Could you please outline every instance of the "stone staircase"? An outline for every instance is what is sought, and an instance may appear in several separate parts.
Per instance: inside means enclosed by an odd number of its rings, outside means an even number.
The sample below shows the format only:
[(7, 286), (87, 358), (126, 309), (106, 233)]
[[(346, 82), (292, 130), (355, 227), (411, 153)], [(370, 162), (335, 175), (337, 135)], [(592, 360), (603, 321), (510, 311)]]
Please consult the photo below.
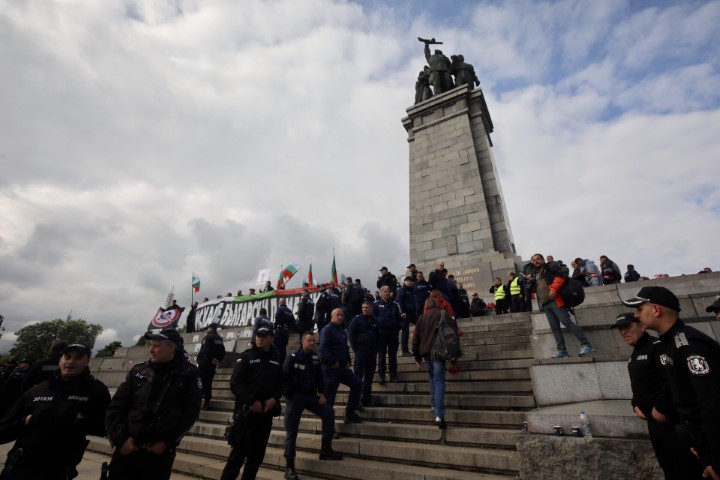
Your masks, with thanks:
[[(529, 314), (511, 314), (462, 320), (458, 323), (464, 332), (463, 347), (464, 355), (458, 365), (460, 373), (447, 375), (446, 411), (447, 431), (441, 431), (433, 423), (433, 415), (429, 407), (429, 391), (426, 371), (418, 369), (411, 357), (399, 357), (398, 383), (373, 386), (374, 405), (358, 411), (364, 423), (345, 425), (341, 422), (348, 393), (342, 384), (335, 404), (336, 430), (341, 437), (333, 442), (333, 448), (345, 454), (345, 460), (336, 462), (319, 460), (321, 420), (308, 412), (302, 418), (297, 443), (296, 467), (302, 479), (331, 479), (364, 480), (387, 479), (410, 480), (441, 480), (504, 479), (517, 477), (520, 461), (516, 448), (516, 441), (527, 411), (535, 407), (529, 367), (532, 363), (530, 340), (532, 326)], [(195, 478), (219, 479), (230, 449), (223, 437), (234, 403), (229, 387), (230, 368), (219, 369), (215, 378), (212, 411), (204, 411), (178, 448), (174, 469), (177, 474)], [(285, 436), (282, 417), (275, 419), (264, 463), (257, 478), (271, 480), (283, 478), (284, 461), (283, 450)], [(107, 439), (92, 437), (89, 450), (111, 454)], [(297, 348), (297, 337), (292, 334), (289, 352)]]

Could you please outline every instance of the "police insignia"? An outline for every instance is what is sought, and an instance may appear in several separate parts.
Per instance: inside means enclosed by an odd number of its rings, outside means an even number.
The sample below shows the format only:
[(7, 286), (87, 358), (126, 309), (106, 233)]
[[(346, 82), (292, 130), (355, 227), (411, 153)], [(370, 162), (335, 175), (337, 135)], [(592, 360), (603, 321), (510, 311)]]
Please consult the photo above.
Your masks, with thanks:
[(697, 355), (692, 355), (687, 358), (687, 362), (690, 373), (697, 375), (705, 375), (710, 372), (710, 368), (707, 362), (703, 356)]
[(664, 366), (667, 365), (668, 361), (668, 358), (666, 354), (662, 354), (659, 358), (660, 363)]
[(201, 391), (202, 389), (202, 379), (198, 378), (197, 385), (198, 383), (198, 387)]
[(675, 344), (676, 348), (679, 348), (683, 346), (689, 346), (689, 343), (686, 337), (684, 332), (679, 332), (675, 337)]

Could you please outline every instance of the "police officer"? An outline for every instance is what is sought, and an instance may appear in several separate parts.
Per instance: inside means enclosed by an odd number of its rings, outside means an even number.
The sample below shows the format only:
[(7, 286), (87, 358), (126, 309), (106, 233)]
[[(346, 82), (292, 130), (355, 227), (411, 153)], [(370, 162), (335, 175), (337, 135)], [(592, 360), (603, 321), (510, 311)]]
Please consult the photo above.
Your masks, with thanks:
[(386, 356), (388, 357), (389, 367), (390, 381), (397, 384), (397, 354), (399, 343), (398, 336), (401, 328), (402, 316), (401, 310), (397, 303), (390, 299), (391, 293), (388, 287), (384, 286), (381, 289), (381, 299), (373, 303), (373, 314), (378, 325), (380, 341), (378, 355), (378, 366), (379, 384), (384, 386), (386, 379), (385, 380), (386, 369)]
[(502, 280), (500, 278), (496, 278), (493, 285), (490, 287), (489, 292), (494, 295), (495, 305), (495, 311), (496, 315), (508, 313), (507, 293), (506, 286), (502, 284)]
[(338, 308), (331, 312), (331, 323), (323, 329), (320, 338), (320, 351), (323, 363), (322, 368), (325, 386), (325, 396), (329, 404), (333, 407), (338, 387), (340, 383), (350, 387), (350, 392), (346, 407), (344, 423), (361, 423), (362, 419), (358, 415), (356, 411), (359, 404), (362, 382), (350, 369), (351, 361), (346, 332), (343, 328), (344, 316), (342, 309)]
[(217, 332), (218, 324), (212, 323), (207, 326), (206, 335), (203, 340), (197, 358), (198, 370), (199, 376), (202, 382), (203, 402), (203, 410), (209, 411), (211, 407), (212, 389), (212, 384), (216, 371), (217, 367), (224, 357), (225, 353), (225, 349), (223, 339)]
[(331, 312), (336, 308), (341, 308), (341, 295), (336, 286), (331, 284), (323, 291), (318, 300), (316, 306), (316, 311), (318, 335), (322, 330), (330, 321)]
[[(695, 449), (704, 469), (703, 475), (717, 480), (720, 469), (720, 346), (715, 340), (694, 328), (686, 325), (679, 318), (680, 306), (677, 297), (667, 288), (660, 286), (643, 287), (636, 296), (622, 302), (626, 306), (636, 309), (635, 316), (645, 328), (656, 331), (666, 350), (667, 359), (665, 366), (675, 409), (680, 418), (676, 429), (678, 440), (688, 447)], [(655, 408), (651, 415), (659, 422), (668, 422), (667, 415)]]
[(409, 323), (415, 324), (417, 318), (417, 314), (415, 308), (415, 302), (413, 290), (413, 281), (411, 276), (405, 276), (402, 288), (398, 289), (397, 294), (397, 302), (404, 316), (401, 316), (401, 336), (400, 343), (402, 356), (411, 357), (412, 355), (409, 349)]
[(261, 321), (255, 329), (255, 345), (241, 353), (234, 367), (230, 382), (230, 388), (235, 397), (235, 408), (233, 416), (233, 423), (227, 442), (233, 446), (220, 480), (236, 480), (243, 464), (247, 460), (241, 480), (254, 480), (258, 470), (263, 461), (272, 425), (272, 418), (281, 414), (280, 397), (282, 390), (282, 367), (279, 363), (277, 351), (272, 348), (273, 334), (272, 324), (268, 321)]
[(506, 295), (509, 291), (509, 298), (510, 312), (519, 312), (523, 311), (524, 303), (523, 285), (521, 279), (517, 276), (515, 272), (508, 272), (508, 282), (505, 287)]
[(430, 285), (425, 279), (422, 271), (416, 271), (416, 280), (413, 284), (413, 297), (415, 304), (415, 312), (417, 316), (423, 314), (425, 301), (429, 296), (431, 290)]
[(314, 350), (315, 342), (315, 335), (311, 332), (304, 332), (301, 347), (288, 357), (283, 367), (284, 379), (284, 393), (286, 400), (284, 423), (286, 431), (285, 447), (286, 469), (285, 480), (297, 480), (298, 476), (295, 471), (296, 441), (301, 415), (306, 409), (322, 418), (322, 441), (319, 460), (342, 460), (343, 456), (332, 449), (332, 441), (334, 433), (334, 410), (326, 400), (324, 393), (324, 383), (320, 360)]
[(118, 388), (107, 411), (106, 424), (110, 442), (115, 448), (110, 465), (110, 477), (114, 480), (166, 480), (170, 478), (176, 447), (198, 417), (201, 405), (201, 382), (198, 376), (198, 369), (187, 360), (181, 335), (174, 329), (167, 329), (156, 333), (149, 333), (144, 336), (150, 341), (150, 361), (137, 364), (130, 370), (125, 380)]
[[(702, 475), (702, 466), (691, 452), (680, 444), (675, 434), (677, 419), (672, 403), (672, 399), (664, 395), (667, 383), (664, 364), (666, 360), (665, 347), (659, 339), (650, 336), (631, 311), (618, 316), (612, 328), (618, 328), (623, 340), (634, 349), (627, 365), (633, 394), (631, 404), (636, 415), (648, 423), (648, 431), (655, 455), (667, 479), (699, 479)], [(665, 423), (659, 423), (652, 416), (653, 408), (671, 420)]]
[(278, 306), (275, 317), (274, 330), (274, 337), (273, 344), (278, 353), (278, 360), (281, 365), (283, 364), (287, 355), (287, 347), (289, 340), (289, 328), (291, 325), (295, 326), (295, 319), (290, 309), (286, 304), (286, 299), (282, 298), (278, 301)]
[(362, 381), (361, 400), (362, 406), (369, 406), (372, 402), (372, 384), (376, 366), (377, 354), (379, 347), (379, 333), (375, 319), (372, 314), (373, 308), (372, 302), (367, 301), (362, 304), (362, 314), (354, 317), (350, 323), (348, 330), (348, 335), (350, 344), (354, 352), (354, 372)]
[(77, 476), (76, 466), (81, 462), (86, 445), (86, 434), (103, 436), (105, 432), (105, 413), (111, 397), (106, 386), (91, 376), (88, 366), (90, 359), (90, 349), (80, 344), (72, 344), (64, 349), (58, 362), (59, 368), (51, 379), (40, 383), (24, 393), (4, 417), (0, 427), (0, 443), (17, 440), (8, 455), (2, 475), (3, 480), (64, 480)]
[(309, 290), (303, 287), (301, 297), (297, 306), (296, 312), (297, 316), (297, 325), (300, 342), (302, 341), (302, 336), (305, 331), (313, 331), (313, 321), (315, 305), (309, 294)]

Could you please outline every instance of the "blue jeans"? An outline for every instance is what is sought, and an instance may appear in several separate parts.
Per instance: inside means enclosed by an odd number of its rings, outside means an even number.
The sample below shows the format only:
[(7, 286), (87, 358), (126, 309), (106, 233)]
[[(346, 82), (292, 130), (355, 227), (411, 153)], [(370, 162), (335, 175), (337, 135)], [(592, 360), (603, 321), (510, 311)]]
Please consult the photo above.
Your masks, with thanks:
[(429, 376), (430, 402), (430, 406), (433, 407), (435, 416), (444, 419), (445, 411), (445, 391), (446, 387), (445, 372), (445, 361), (441, 360), (431, 360), (430, 354), (424, 355), (424, 360)]
[(578, 325), (573, 322), (570, 316), (568, 307), (558, 307), (554, 300), (542, 307), (556, 341), (558, 351), (567, 352), (564, 336), (560, 326), (561, 323), (573, 333), (581, 345), (590, 345), (589, 341)]

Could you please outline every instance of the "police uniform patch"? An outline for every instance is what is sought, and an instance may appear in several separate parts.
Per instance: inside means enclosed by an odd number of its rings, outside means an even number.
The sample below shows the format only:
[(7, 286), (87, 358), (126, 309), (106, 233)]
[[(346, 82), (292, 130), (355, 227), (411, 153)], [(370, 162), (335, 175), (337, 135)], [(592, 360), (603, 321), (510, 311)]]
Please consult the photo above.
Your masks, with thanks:
[(689, 346), (689, 343), (684, 332), (680, 332), (674, 337), (676, 349), (685, 346)]
[(710, 372), (710, 368), (708, 363), (704, 357), (699, 355), (692, 355), (687, 358), (687, 362), (690, 373), (697, 375), (705, 375)]
[(198, 387), (201, 391), (202, 389), (202, 379), (200, 378), (199, 377), (197, 381)]
[(664, 366), (667, 365), (668, 361), (668, 358), (666, 354), (661, 354), (659, 358), (660, 363)]

